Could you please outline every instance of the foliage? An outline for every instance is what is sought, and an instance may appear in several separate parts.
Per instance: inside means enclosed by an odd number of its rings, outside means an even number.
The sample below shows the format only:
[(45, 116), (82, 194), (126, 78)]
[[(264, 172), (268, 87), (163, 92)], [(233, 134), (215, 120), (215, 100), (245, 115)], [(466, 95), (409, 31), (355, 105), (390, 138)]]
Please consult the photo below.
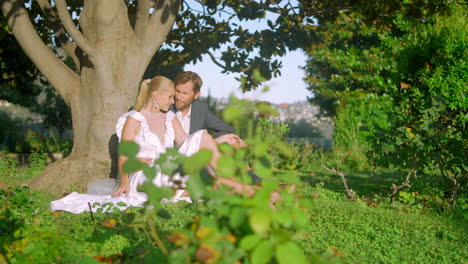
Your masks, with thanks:
[(370, 149), (369, 141), (373, 141), (372, 136), (374, 126), (384, 127), (388, 127), (387, 117), (387, 113), (391, 108), (392, 100), (386, 96), (380, 96), (370, 93), (365, 93), (358, 91), (352, 92), (342, 92), (339, 98), (340, 104), (337, 110), (337, 113), (334, 119), (335, 127), (334, 125), (333, 150), (343, 153), (349, 151), (349, 155), (343, 160), (343, 165), (351, 169), (364, 169), (368, 168), (370, 164), (366, 157), (365, 153)]
[(7, 153), (0, 153), (0, 174), (2, 181), (1, 183), (6, 183), (9, 185), (21, 185), (26, 183), (30, 179), (38, 175), (46, 167), (47, 153), (40, 151), (35, 151), (30, 154), (28, 158), (29, 162), (28, 166), (20, 166), (19, 162), (17, 158), (9, 157)]
[(38, 208), (37, 199), (44, 199), (36, 192), (32, 192), (26, 187), (15, 187), (4, 190), (0, 190), (0, 201), (3, 205), (0, 209), (0, 217), (2, 220), (0, 223), (0, 259), (5, 263), (78, 263), (98, 263), (90, 257), (75, 255), (73, 248), (69, 247), (71, 243), (64, 243), (68, 238), (55, 232), (49, 232), (47, 228), (41, 227), (37, 221), (51, 221), (43, 215), (39, 216), (42, 208)]
[[(276, 211), (268, 206), (268, 194), (279, 181), (293, 181), (291, 172), (276, 173), (267, 177), (268, 183), (253, 197), (231, 194), (229, 188), (213, 189), (212, 183), (204, 172), (196, 173), (207, 161), (207, 152), (187, 159), (172, 150), (156, 162), (168, 173), (179, 171), (180, 165), (194, 176), (189, 183), (189, 189), (195, 199), (201, 195), (204, 201), (193, 204), (179, 203), (160, 203), (159, 199), (165, 195), (169, 198), (172, 194), (149, 184), (141, 187), (152, 197), (149, 202), (154, 208), (129, 208), (122, 212), (72, 215), (68, 213), (56, 212), (51, 213), (48, 208), (51, 198), (30, 190), (26, 187), (12, 187), (0, 190), (1, 218), (0, 228), (1, 254), (8, 257), (11, 263), (33, 262), (40, 263), (128, 263), (151, 262), (174, 263), (213, 261), (217, 263), (232, 262), (237, 258), (246, 263), (257, 263), (263, 257), (272, 256), (263, 250), (272, 247), (273, 256), (282, 256), (285, 248), (293, 251), (298, 249), (285, 241), (292, 240), (307, 256), (309, 262), (324, 263), (347, 263), (358, 260), (364, 262), (430, 262), (435, 259), (441, 263), (458, 262), (466, 258), (466, 196), (461, 197), (458, 210), (450, 209), (444, 195), (444, 188), (439, 178), (424, 178), (400, 194), (398, 202), (391, 206), (382, 188), (388, 190), (389, 180), (398, 182), (398, 173), (391, 171), (379, 171), (372, 178), (369, 172), (352, 173), (346, 172), (350, 186), (364, 198), (353, 202), (343, 202), (342, 185), (339, 179), (318, 168), (301, 175), (303, 185), (298, 185), (298, 199), (283, 193), (284, 201), (276, 204)], [(224, 165), (235, 167), (219, 171), (219, 176), (234, 175), (240, 180), (249, 180), (244, 176), (245, 153), (237, 153), (227, 146), (223, 146)], [(310, 166), (314, 164), (329, 163), (334, 157), (315, 149), (309, 152), (300, 143), (296, 143)], [(137, 150), (131, 145), (120, 147), (124, 153), (130, 155)], [(9, 178), (21, 178), (25, 171), (18, 167)], [(260, 146), (254, 141), (248, 141), (253, 146)], [(260, 235), (263, 239), (255, 245)], [(298, 213), (298, 218), (290, 217)]]
[[(308, 220), (305, 229), (305, 239), (300, 243), (311, 263), (349, 263), (353, 261), (366, 262), (425, 262), (452, 263), (461, 262), (467, 258), (466, 241), (466, 220), (451, 219), (450, 215), (437, 213), (431, 210), (418, 209), (417, 203), (411, 207), (407, 206), (391, 207), (377, 199), (351, 202), (344, 202), (342, 191), (333, 191), (335, 184), (326, 179), (326, 173), (316, 169), (316, 174), (312, 176), (304, 174), (303, 178), (306, 184), (300, 187), (297, 194), (307, 199), (312, 199), (313, 205), (306, 210)], [(41, 193), (24, 188), (15, 187), (7, 190), (0, 190), (0, 203), (9, 207), (10, 213), (0, 209), (0, 226), (8, 228), (5, 233), (1, 233), (2, 249), (10, 253), (11, 263), (33, 262), (38, 263), (97, 263), (101, 262), (116, 263), (167, 263), (167, 257), (150, 241), (151, 232), (144, 232), (149, 229), (143, 208), (128, 208), (125, 212), (113, 213), (93, 214), (94, 222), (88, 213), (77, 215), (61, 212), (52, 212), (48, 209), (51, 198)], [(200, 230), (187, 237), (190, 244), (199, 242), (201, 236), (206, 235), (205, 241), (216, 237), (211, 230), (201, 229), (201, 215), (208, 218), (213, 216), (213, 210), (208, 208), (207, 203), (202, 202), (194, 204), (177, 203), (160, 205), (168, 214), (155, 216), (151, 223), (155, 228), (169, 251), (182, 251), (184, 246), (178, 246), (172, 243), (184, 242), (184, 236), (176, 236), (180, 230)], [(379, 181), (370, 178), (370, 173), (360, 173), (360, 177), (350, 179), (353, 188), (360, 184), (359, 193), (368, 193), (388, 185), (385, 181), (398, 179), (389, 171), (378, 171)], [(232, 236), (220, 236), (215, 244), (231, 245)], [(417, 192), (422, 195), (421, 185), (413, 185), (409, 193)], [(342, 190), (342, 183), (336, 182), (336, 187)], [(433, 184), (432, 179), (427, 179), (426, 184)], [(35, 258), (45, 255), (44, 261)], [(326, 181), (315, 184), (308, 181)], [(237, 236), (234, 245), (240, 245)], [(53, 259), (59, 255), (61, 259)], [(219, 264), (224, 258), (219, 258)]]
[[(0, 99), (8, 101), (17, 104), (26, 106), (30, 104), (35, 96), (39, 95), (40, 92), (37, 86), (32, 84), (40, 74), (38, 70), (30, 60), (24, 53), (13, 35), (10, 33), (4, 16), (0, 16), (0, 41), (2, 44), (0, 51), (0, 67), (2, 74), (0, 77)], [(31, 12), (36, 13), (40, 10), (36, 8)]]
[[(19, 155), (36, 152), (53, 153), (60, 153), (64, 157), (68, 156), (71, 152), (72, 144), (72, 140), (64, 136), (60, 136), (56, 130), (45, 130), (39, 125), (33, 125), (15, 122), (13, 122), (15, 130), (9, 129), (5, 131), (5, 141), (2, 145), (2, 148), (7, 152), (14, 152), (19, 154)], [(27, 128), (31, 126), (31, 130)]]
[(315, 163), (316, 158), (316, 154), (324, 151), (323, 148), (314, 143), (313, 143), (306, 139), (297, 139), (292, 141), (288, 144), (292, 151), (291, 157), (280, 157), (278, 169), (283, 170), (289, 170), (289, 172), (296, 170), (303, 170), (311, 166), (311, 164)]
[(377, 127), (376, 138), (373, 143), (373, 154), (381, 165), (393, 165), (403, 168), (416, 168), (421, 174), (426, 169), (439, 169), (441, 174), (453, 183), (452, 193), (454, 206), (456, 204), (459, 188), (466, 183), (468, 170), (466, 157), (467, 149), (466, 139), (467, 103), (465, 96), (467, 92), (467, 72), (466, 55), (468, 51), (466, 9), (462, 6), (453, 6), (451, 16), (436, 16), (433, 24), (421, 24), (415, 33), (406, 37), (404, 47), (399, 54), (398, 61), (399, 70), (393, 79), (394, 83), (388, 91), (394, 102), (395, 106), (389, 115), (391, 126), (387, 128)]
[(341, 104), (340, 100), (342, 92), (362, 91), (370, 93), (385, 94), (389, 83), (388, 78), (397, 71), (394, 55), (401, 47), (401, 38), (412, 32), (413, 27), (423, 21), (427, 23), (434, 14), (446, 12), (449, 1), (444, 0), (432, 1), (412, 1), (378, 1), (370, 3), (366, 1), (341, 2), (329, 1), (320, 4), (315, 12), (324, 11), (316, 17), (318, 25), (313, 29), (315, 40), (305, 47), (310, 58), (305, 68), (306, 72), (306, 81), (309, 85), (309, 89), (313, 94), (309, 101), (319, 106), (322, 113), (331, 116), (335, 116), (337, 107)]
[[(318, 21), (317, 42), (310, 46), (307, 79), (314, 94), (312, 101), (320, 105), (328, 115), (335, 115), (337, 106), (342, 117), (347, 113), (352, 113), (355, 109), (346, 109), (346, 94), (354, 91), (369, 96), (375, 96), (390, 99), (393, 106), (388, 113), (388, 126), (383, 123), (370, 124), (363, 127), (362, 137), (367, 134), (372, 150), (367, 156), (381, 166), (395, 166), (406, 169), (417, 168), (419, 174), (438, 168), (442, 174), (452, 182), (452, 194), (455, 205), (460, 188), (466, 181), (466, 158), (466, 134), (465, 130), (466, 116), (466, 29), (466, 5), (443, 1), (389, 1), (372, 4), (365, 8), (358, 8), (364, 3), (357, 1), (346, 8), (338, 5), (333, 14), (324, 19)], [(335, 134), (335, 142), (342, 142), (347, 134), (346, 129), (338, 129)], [(385, 109), (379, 105), (371, 111), (380, 112)], [(367, 111), (362, 111), (362, 120), (367, 118)]]
[(64, 136), (64, 132), (72, 128), (72, 119), (70, 107), (66, 103), (50, 85), (45, 84), (40, 87), (41, 94), (36, 100), (35, 104), (30, 105), (30, 110), (36, 113), (42, 114), (44, 117), (43, 123), (46, 128), (56, 129), (60, 137)]
[(287, 134), (289, 138), (318, 138), (322, 137), (322, 134), (320, 130), (315, 126), (305, 119), (301, 119), (299, 120), (287, 120), (284, 122), (288, 125), (289, 130)]
[(1, 147), (3, 149), (7, 149), (9, 150), (14, 149), (15, 143), (15, 138), (14, 136), (17, 131), (16, 119), (14, 121), (6, 111), (0, 110), (0, 138), (2, 138)]
[[(451, 263), (463, 261), (466, 257), (465, 246), (466, 238), (459, 235), (466, 232), (466, 222), (450, 220), (439, 216), (424, 214), (419, 211), (401, 211), (397, 212), (379, 205), (373, 201), (368, 203), (358, 200), (354, 202), (342, 202), (343, 196), (318, 186), (308, 191), (316, 191), (320, 198), (313, 200), (314, 208), (307, 226), (308, 233), (313, 234), (305, 248), (313, 252), (321, 252), (328, 251), (333, 256), (347, 263), (354, 262), (378, 263), (415, 262), (421, 263), (426, 262)], [(443, 254), (438, 250), (444, 250)]]
[[(284, 142), (287, 140), (287, 134), (289, 130), (288, 125), (283, 123), (277, 123), (273, 122), (268, 118), (260, 118), (257, 124), (257, 133), (261, 138), (265, 138), (270, 136), (274, 136), (278, 140)], [(272, 144), (268, 146), (268, 151), (264, 154), (266, 154), (265, 158), (269, 160), (274, 168), (279, 168), (284, 157), (281, 156), (281, 145)], [(251, 158), (254, 159), (258, 159), (263, 157), (256, 155)]]
[[(189, 226), (173, 232), (166, 238), (172, 245), (170, 251), (154, 226), (154, 217), (158, 215), (164, 218), (172, 217), (162, 208), (161, 198), (170, 197), (171, 192), (152, 186), (151, 179), (141, 187), (149, 196), (149, 204), (153, 209), (145, 211), (146, 224), (140, 227), (149, 233), (150, 240), (154, 242), (164, 255), (165, 261), (172, 263), (191, 262), (214, 263), (229, 263), (240, 261), (251, 263), (267, 263), (274, 259), (279, 263), (288, 263), (290, 258), (289, 252), (295, 252), (294, 263), (306, 263), (306, 257), (296, 242), (303, 238), (303, 230), (307, 221), (305, 210), (308, 203), (304, 199), (296, 200), (286, 191), (281, 192), (282, 202), (273, 209), (270, 204), (272, 193), (280, 187), (273, 177), (272, 165), (265, 159), (255, 161), (255, 170), (263, 180), (262, 188), (251, 194), (232, 193), (231, 189), (221, 185), (217, 186), (213, 180), (203, 169), (211, 158), (211, 153), (202, 151), (188, 158), (178, 154), (177, 150), (168, 150), (165, 154), (160, 156), (155, 162), (164, 174), (171, 175), (181, 170), (177, 169), (182, 167), (183, 171), (191, 176), (186, 186), (193, 200), (203, 199), (210, 214), (196, 216)], [(220, 177), (236, 179), (247, 184), (250, 180), (247, 173), (247, 153), (245, 149), (236, 150), (228, 145), (220, 146), (222, 154), (218, 162), (219, 168), (215, 173)], [(245, 138), (252, 152), (258, 157), (263, 157), (269, 150), (268, 146), (274, 144), (284, 147), (277, 150), (287, 155), (288, 149), (276, 135), (265, 136), (258, 129), (247, 133), (253, 136)], [(272, 111), (268, 108), (251, 106), (249, 101), (236, 100), (236, 103), (228, 107), (225, 112), (225, 118), (229, 121), (244, 119), (244, 114), (255, 115)], [(138, 149), (135, 143), (122, 143), (118, 151), (130, 159), (124, 164), (124, 170), (144, 169), (146, 175), (155, 175), (155, 169), (141, 164), (135, 157)], [(291, 174), (287, 182), (299, 182)], [(239, 103), (246, 107), (238, 108)], [(241, 108), (246, 112), (239, 112)]]
[[(278, 58), (286, 53), (288, 48), (292, 50), (299, 48), (302, 42), (306, 42), (309, 37), (302, 28), (313, 20), (295, 11), (301, 8), (301, 4), (268, 2), (262, 3), (238, 1), (225, 1), (217, 0), (208, 2), (198, 1), (182, 1), (181, 8), (171, 33), (163, 37), (167, 40), (154, 57), (147, 70), (145, 76), (154, 76), (150, 73), (167, 74), (170, 78), (182, 65), (199, 62), (204, 54), (208, 54), (224, 72), (235, 72), (240, 74), (240, 79), (244, 80), (242, 90), (249, 90), (256, 87), (261, 83), (253, 75), (258, 72), (267, 79), (280, 75), (281, 62)], [(2, 72), (10, 73), (5, 81), (5, 87), (9, 89), (4, 95), (9, 97), (11, 102), (19, 103), (28, 100), (28, 96), (39, 94), (36, 87), (31, 84), (37, 77), (39, 72), (24, 54), (11, 34), (3, 15), (0, 21), (0, 37), (3, 43), (12, 43), (0, 53), (3, 64)], [(35, 1), (25, 1), (30, 17), (34, 19), (33, 23), (44, 43), (54, 49), (67, 40), (65, 34), (52, 35), (49, 28), (54, 28), (54, 24), (49, 22), (49, 14), (58, 14), (54, 4), (43, 13)], [(77, 25), (82, 8), (83, 2), (68, 2), (69, 11), (76, 14), (72, 18)], [(257, 19), (264, 19), (266, 23), (265, 29), (254, 31), (245, 26), (250, 22), (256, 23)], [(126, 1), (128, 16), (132, 17), (136, 16), (138, 1)], [(214, 50), (221, 50), (221, 55), (219, 59), (213, 55)], [(23, 72), (30, 78), (21, 78)], [(267, 13), (273, 14), (266, 18)], [(16, 63), (12, 58), (17, 58)]]
[[(2, 72), (2, 76), (0, 76), (0, 100), (5, 100), (11, 103), (26, 107), (35, 113), (39, 113), (45, 116), (44, 122), (47, 127), (56, 127), (61, 134), (67, 129), (71, 128), (71, 113), (68, 106), (52, 87), (48, 83), (36, 67), (24, 53), (8, 27), (4, 16), (0, 16), (0, 40), (2, 44), (0, 51), (0, 68)], [(37, 21), (36, 28), (43, 41), (47, 45), (53, 43), (52, 38), (48, 31), (46, 24), (42, 21)], [(32, 3), (32, 1), (28, 3), (30, 7), (31, 17), (36, 17), (40, 16), (41, 12), (38, 5)], [(72, 61), (58, 54), (70, 67)], [(57, 47), (52, 46), (52, 50), (56, 51)]]

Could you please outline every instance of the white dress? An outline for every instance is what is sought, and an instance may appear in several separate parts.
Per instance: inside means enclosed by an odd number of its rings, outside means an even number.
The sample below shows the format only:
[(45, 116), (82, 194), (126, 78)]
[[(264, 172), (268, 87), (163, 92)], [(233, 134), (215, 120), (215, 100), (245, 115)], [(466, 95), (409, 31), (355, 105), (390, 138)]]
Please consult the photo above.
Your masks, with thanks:
[[(96, 203), (103, 205), (107, 203), (112, 203), (114, 207), (118, 207), (121, 211), (130, 206), (137, 206), (141, 207), (148, 199), (146, 194), (142, 192), (138, 192), (137, 187), (147, 180), (142, 170), (137, 172), (129, 174), (130, 191), (128, 195), (123, 195), (113, 198), (109, 195), (104, 195), (84, 194), (73, 192), (63, 198), (51, 202), (51, 211), (59, 210), (66, 211), (77, 214), (90, 210), (88, 203), (92, 205)], [(134, 111), (130, 111), (119, 118), (116, 127), (116, 132), (120, 142), (123, 127), (129, 115), (141, 123), (139, 134), (135, 136), (135, 141), (139, 146), (137, 157), (156, 159), (169, 148), (174, 147), (175, 132), (172, 125), (172, 121), (175, 116), (173, 112), (169, 111), (166, 115), (165, 123), (166, 127), (166, 131), (164, 137), (164, 142), (161, 142), (157, 136), (149, 130), (148, 124), (145, 118), (140, 112)], [(179, 153), (188, 156), (195, 154), (199, 149), (202, 133), (206, 130), (200, 130), (188, 137), (179, 149)], [(156, 177), (153, 178), (153, 184), (158, 187), (168, 186), (174, 188), (169, 176), (165, 175), (158, 171)], [(175, 202), (183, 200), (191, 203), (190, 197), (180, 197), (184, 190), (178, 190), (176, 194), (172, 199), (161, 202)], [(189, 176), (183, 176), (177, 175), (172, 179), (181, 181), (183, 188)], [(117, 206), (121, 202), (125, 203), (125, 206)], [(92, 211), (96, 211), (99, 207), (92, 207)]]

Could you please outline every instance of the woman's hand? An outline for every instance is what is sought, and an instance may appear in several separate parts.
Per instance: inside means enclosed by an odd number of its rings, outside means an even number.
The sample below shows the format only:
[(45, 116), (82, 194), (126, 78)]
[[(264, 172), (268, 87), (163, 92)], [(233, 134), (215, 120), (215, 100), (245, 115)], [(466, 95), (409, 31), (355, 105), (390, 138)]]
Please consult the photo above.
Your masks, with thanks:
[(118, 188), (114, 191), (111, 197), (115, 197), (123, 195), (125, 193), (128, 197), (130, 190), (130, 186), (128, 180), (129, 179), (125, 180), (122, 179), (120, 184)]
[(138, 157), (138, 159), (141, 163), (148, 164), (152, 164), (153, 160), (152, 158), (144, 158)]

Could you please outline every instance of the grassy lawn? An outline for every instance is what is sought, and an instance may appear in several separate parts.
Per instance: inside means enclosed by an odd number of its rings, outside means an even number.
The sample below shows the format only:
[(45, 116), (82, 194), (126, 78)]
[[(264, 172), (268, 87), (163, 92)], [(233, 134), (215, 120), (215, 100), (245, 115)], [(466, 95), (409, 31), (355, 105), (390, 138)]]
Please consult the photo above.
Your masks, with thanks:
[[(466, 220), (432, 210), (402, 203), (391, 205), (388, 201), (388, 194), (390, 183), (400, 183), (403, 174), (392, 171), (378, 171), (372, 178), (370, 172), (345, 172), (349, 185), (362, 199), (352, 201), (347, 199), (340, 178), (321, 169), (301, 173), (303, 182), (298, 189), (298, 194), (311, 200), (313, 205), (308, 212), (309, 220), (306, 237), (301, 243), (307, 255), (316, 260), (328, 263), (466, 263), (468, 257), (467, 224)], [(3, 250), (14, 254), (8, 256), (15, 263), (52, 263), (56, 262), (55, 256), (61, 256), (59, 263), (97, 263), (96, 259), (107, 257), (108, 263), (149, 263), (162, 258), (162, 254), (152, 245), (148, 245), (147, 235), (135, 226), (129, 227), (126, 222), (138, 223), (143, 214), (141, 208), (131, 208), (123, 213), (93, 214), (94, 221), (89, 213), (75, 215), (63, 212), (51, 212), (48, 208), (52, 197), (42, 192), (32, 192), (25, 188), (18, 187), (20, 183), (10, 179), (8, 187), (4, 186), (0, 194), (0, 199), (3, 203), (0, 228)], [(172, 217), (168, 218), (156, 217), (156, 225), (163, 237), (191, 222), (194, 216), (211, 213), (203, 203), (191, 204), (179, 203), (163, 205)], [(119, 223), (111, 228), (104, 228), (110, 217)], [(17, 171), (19, 175), (31, 171)]]

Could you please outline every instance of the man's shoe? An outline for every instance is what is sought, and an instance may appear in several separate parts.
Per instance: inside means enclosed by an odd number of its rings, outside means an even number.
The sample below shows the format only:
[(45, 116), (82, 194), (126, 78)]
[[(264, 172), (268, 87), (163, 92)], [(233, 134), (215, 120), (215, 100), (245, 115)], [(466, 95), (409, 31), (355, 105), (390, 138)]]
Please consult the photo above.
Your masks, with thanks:
[(262, 179), (255, 174), (252, 170), (248, 170), (247, 172), (250, 178), (251, 178), (252, 184), (252, 185), (256, 185), (262, 182)]

